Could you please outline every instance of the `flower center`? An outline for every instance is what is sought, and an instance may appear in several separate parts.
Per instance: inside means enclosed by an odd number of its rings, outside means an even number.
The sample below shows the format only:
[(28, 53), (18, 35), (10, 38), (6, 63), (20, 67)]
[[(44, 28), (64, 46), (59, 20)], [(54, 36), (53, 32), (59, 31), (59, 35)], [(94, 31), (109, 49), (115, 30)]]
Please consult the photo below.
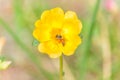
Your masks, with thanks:
[(62, 35), (57, 34), (56, 37), (57, 41), (60, 43), (62, 43), (63, 47), (65, 45), (65, 41), (62, 36)]
[(58, 44), (63, 44), (61, 45), (65, 46), (65, 39), (63, 35), (62, 34), (61, 29), (54, 29), (56, 28), (52, 29), (51, 34), (51, 38), (55, 40)]

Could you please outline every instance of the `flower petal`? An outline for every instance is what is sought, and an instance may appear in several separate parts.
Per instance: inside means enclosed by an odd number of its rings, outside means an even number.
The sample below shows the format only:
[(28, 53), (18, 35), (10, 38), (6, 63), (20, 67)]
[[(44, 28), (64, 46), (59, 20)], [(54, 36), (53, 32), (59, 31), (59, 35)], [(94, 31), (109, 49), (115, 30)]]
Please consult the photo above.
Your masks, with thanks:
[(64, 47), (63, 48), (63, 54), (68, 56), (74, 54), (74, 52), (78, 46), (79, 45), (81, 44), (81, 40), (79, 36), (75, 36), (71, 38), (72, 39), (67, 40)]
[(45, 23), (44, 25), (39, 19), (38, 21), (36, 21), (35, 25), (36, 27), (34, 31), (33, 30), (33, 35), (37, 40), (41, 42), (50, 40), (50, 31), (51, 29), (46, 27)]
[(65, 14), (65, 19), (68, 20), (73, 20), (74, 18), (74, 20), (78, 19), (76, 13), (72, 11), (67, 11)]
[(59, 45), (55, 43), (55, 42), (51, 40), (52, 41), (47, 41), (43, 43), (40, 43), (38, 47), (38, 49), (40, 52), (48, 54), (51, 58), (55, 58), (59, 57), (62, 53), (62, 51), (60, 47), (59, 49)]
[(76, 13), (71, 11), (69, 11), (65, 13), (65, 19), (63, 25), (63, 33), (67, 35), (71, 35), (78, 34), (80, 33), (82, 28), (82, 24), (81, 24), (80, 20), (78, 20)]
[(41, 19), (45, 24), (49, 24), (50, 27), (55, 28), (61, 28), (62, 26), (62, 25), (64, 18), (64, 13), (62, 9), (58, 7), (50, 10), (48, 10), (44, 11), (42, 15), (41, 14)]

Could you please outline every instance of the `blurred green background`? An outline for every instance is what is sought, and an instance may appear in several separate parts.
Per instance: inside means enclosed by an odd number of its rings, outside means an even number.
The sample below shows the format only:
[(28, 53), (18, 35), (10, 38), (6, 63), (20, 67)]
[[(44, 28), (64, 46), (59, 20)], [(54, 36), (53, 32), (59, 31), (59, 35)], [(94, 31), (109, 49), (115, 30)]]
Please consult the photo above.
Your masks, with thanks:
[(66, 12), (67, 10), (71, 10), (76, 12), (83, 25), (82, 33), (79, 35), (82, 36), (82, 43), (78, 48), (75, 53), (75, 54), (69, 57), (68, 56), (64, 56), (64, 80), (120, 80), (120, 30), (120, 4), (120, 0), (0, 0), (0, 38), (4, 37), (6, 42), (2, 49), (1, 55), (5, 57), (6, 57), (7, 60), (11, 60), (13, 62), (7, 70), (0, 71), (0, 75), (1, 79), (0, 80), (59, 80), (59, 60), (57, 59), (50, 59), (47, 55), (39, 53), (37, 49), (37, 47), (32, 44), (34, 40), (32, 34), (34, 27), (34, 22), (38, 19), (39, 19), (41, 14), (44, 10), (49, 9), (56, 7), (60, 7)]

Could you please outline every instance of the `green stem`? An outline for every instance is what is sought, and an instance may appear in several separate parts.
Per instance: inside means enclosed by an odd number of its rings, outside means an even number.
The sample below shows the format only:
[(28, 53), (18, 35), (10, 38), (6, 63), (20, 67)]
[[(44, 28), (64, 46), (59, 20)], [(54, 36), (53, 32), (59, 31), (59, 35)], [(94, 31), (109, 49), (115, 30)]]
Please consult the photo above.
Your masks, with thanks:
[(63, 80), (63, 56), (61, 55), (59, 59), (60, 63), (60, 71), (59, 76), (60, 74), (60, 80)]

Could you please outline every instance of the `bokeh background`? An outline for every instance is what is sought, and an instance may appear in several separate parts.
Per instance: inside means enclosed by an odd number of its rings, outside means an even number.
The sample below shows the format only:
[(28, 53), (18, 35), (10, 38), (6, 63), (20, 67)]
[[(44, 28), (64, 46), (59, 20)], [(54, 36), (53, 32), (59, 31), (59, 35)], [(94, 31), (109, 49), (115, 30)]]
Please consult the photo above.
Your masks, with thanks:
[(120, 25), (120, 0), (0, 0), (0, 39), (4, 39), (5, 43), (2, 47), (2, 51), (0, 55), (5, 57), (8, 60), (12, 61), (12, 63), (8, 68), (8, 69), (0, 71), (0, 80), (59, 80), (59, 59), (52, 59), (47, 56), (48, 55), (42, 54), (37, 50), (37, 46), (35, 46), (35, 43), (33, 44), (34, 39), (32, 35), (32, 34), (34, 27), (34, 22), (38, 19), (39, 19), (41, 14), (44, 10), (49, 9), (56, 7), (61, 7), (64, 11), (71, 10), (76, 12), (83, 25), (82, 33), (80, 35), (82, 38), (82, 43), (76, 50), (74, 55), (68, 57), (64, 56), (64, 80), (120, 80)]

